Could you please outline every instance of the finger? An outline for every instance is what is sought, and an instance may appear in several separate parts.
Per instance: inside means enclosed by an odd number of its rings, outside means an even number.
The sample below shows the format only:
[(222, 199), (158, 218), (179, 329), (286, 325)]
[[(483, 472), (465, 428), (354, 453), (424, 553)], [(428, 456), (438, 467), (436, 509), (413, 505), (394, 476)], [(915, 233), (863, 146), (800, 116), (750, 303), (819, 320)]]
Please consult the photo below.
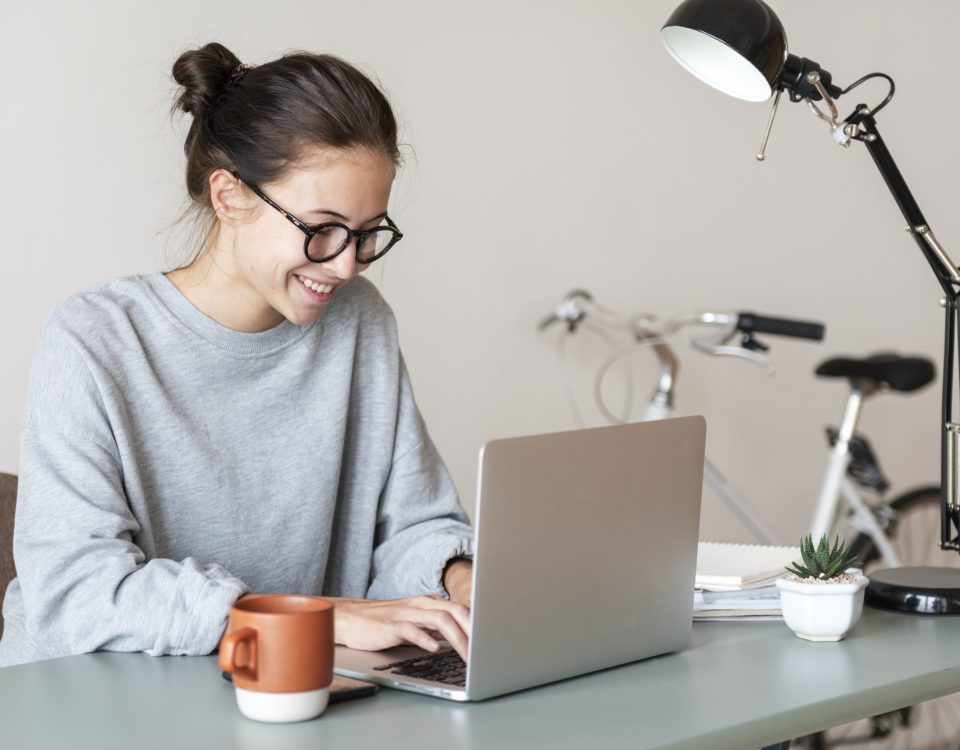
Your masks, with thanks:
[(471, 610), (469, 605), (461, 603), (448, 602), (449, 608), (448, 610), (451, 614), (458, 622), (465, 633), (469, 635), (471, 627)]
[(398, 624), (399, 634), (406, 642), (431, 652), (435, 652), (440, 649), (440, 643), (429, 635), (427, 632), (411, 622), (403, 622)]
[(461, 628), (457, 620), (449, 613), (441, 610), (425, 609), (410, 609), (408, 618), (421, 627), (439, 632), (461, 657), (466, 663), (468, 656), (468, 638), (466, 634)]
[(469, 634), (471, 625), (470, 617), (471, 613), (470, 608), (463, 604), (450, 601), (442, 598), (424, 597), (415, 597), (408, 601), (409, 603), (422, 608), (446, 612), (452, 615), (457, 621), (461, 629), (465, 634)]

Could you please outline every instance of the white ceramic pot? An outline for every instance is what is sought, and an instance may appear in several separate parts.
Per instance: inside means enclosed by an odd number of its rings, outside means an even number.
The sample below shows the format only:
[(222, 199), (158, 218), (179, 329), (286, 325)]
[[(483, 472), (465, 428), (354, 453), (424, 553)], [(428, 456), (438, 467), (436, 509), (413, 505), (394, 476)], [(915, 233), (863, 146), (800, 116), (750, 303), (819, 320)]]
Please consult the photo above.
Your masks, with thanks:
[(858, 570), (851, 569), (846, 572), (858, 575), (855, 581), (847, 583), (806, 583), (782, 577), (775, 582), (780, 592), (782, 610), (785, 622), (800, 638), (812, 641), (836, 641), (842, 639), (858, 620), (862, 612), (865, 588), (870, 580)]

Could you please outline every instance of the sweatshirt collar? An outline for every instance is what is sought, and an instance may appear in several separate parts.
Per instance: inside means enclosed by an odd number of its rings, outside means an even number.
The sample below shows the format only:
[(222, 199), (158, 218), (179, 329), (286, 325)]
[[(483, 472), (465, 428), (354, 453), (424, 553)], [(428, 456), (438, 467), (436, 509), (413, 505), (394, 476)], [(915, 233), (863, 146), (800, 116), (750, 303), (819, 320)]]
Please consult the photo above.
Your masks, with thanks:
[(224, 326), (198, 309), (161, 271), (141, 277), (155, 293), (163, 307), (194, 333), (214, 346), (237, 355), (265, 355), (280, 349), (301, 338), (317, 321), (301, 327), (285, 319), (276, 326), (261, 332), (242, 332)]

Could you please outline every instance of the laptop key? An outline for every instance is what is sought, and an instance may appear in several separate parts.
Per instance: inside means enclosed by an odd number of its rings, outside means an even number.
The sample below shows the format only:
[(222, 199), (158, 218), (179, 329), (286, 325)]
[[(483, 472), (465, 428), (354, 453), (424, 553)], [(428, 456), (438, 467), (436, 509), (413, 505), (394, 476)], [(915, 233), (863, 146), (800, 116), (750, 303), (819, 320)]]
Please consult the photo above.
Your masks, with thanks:
[(440, 682), (457, 686), (465, 686), (465, 678), (466, 665), (455, 651), (450, 650), (416, 657), (373, 668), (378, 671), (389, 671), (393, 674)]

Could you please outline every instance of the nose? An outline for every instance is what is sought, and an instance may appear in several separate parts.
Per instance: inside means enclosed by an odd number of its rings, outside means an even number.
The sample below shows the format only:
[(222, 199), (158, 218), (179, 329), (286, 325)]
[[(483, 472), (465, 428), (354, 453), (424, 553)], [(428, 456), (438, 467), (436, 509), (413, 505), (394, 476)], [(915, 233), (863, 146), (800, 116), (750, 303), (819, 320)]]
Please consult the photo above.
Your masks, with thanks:
[(323, 264), (334, 272), (334, 273), (341, 281), (347, 281), (356, 275), (359, 271), (356, 259), (356, 247), (357, 237), (352, 237), (346, 247), (337, 256)]

